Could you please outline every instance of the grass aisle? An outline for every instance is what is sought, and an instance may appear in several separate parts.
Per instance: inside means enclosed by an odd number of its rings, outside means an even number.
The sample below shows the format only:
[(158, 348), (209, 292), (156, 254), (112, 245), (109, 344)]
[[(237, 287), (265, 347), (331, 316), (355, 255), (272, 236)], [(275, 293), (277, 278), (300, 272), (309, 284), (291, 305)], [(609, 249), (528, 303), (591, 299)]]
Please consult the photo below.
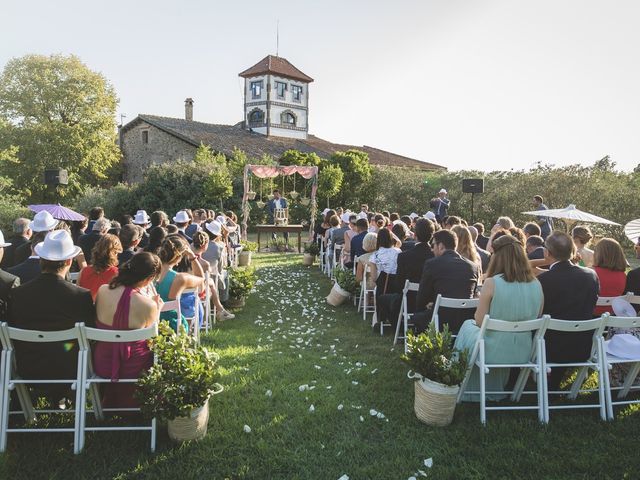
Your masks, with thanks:
[[(151, 455), (143, 435), (115, 434), (89, 435), (85, 452), (77, 458), (73, 456), (69, 438), (58, 435), (13, 435), (9, 440), (10, 450), (1, 460), (0, 478), (148, 478), (337, 479), (346, 474), (351, 479), (406, 479), (423, 471), (429, 479), (532, 478), (638, 478), (640, 462), (636, 446), (640, 421), (636, 410), (629, 410), (613, 423), (601, 423), (595, 411), (553, 412), (549, 427), (540, 426), (533, 412), (489, 413), (487, 428), (480, 427), (477, 405), (459, 407), (453, 425), (443, 429), (430, 428), (420, 423), (413, 414), (413, 387), (399, 358), (400, 348), (391, 351), (392, 337), (375, 335), (351, 305), (333, 308), (324, 301), (331, 284), (316, 268), (303, 268), (298, 255), (258, 255), (256, 259), (260, 280), (245, 309), (232, 321), (226, 322), (203, 341), (220, 353), (225, 392), (213, 399), (207, 439), (178, 447), (172, 445), (161, 429), (157, 454)], [(433, 468), (425, 468), (424, 459), (433, 458)]]

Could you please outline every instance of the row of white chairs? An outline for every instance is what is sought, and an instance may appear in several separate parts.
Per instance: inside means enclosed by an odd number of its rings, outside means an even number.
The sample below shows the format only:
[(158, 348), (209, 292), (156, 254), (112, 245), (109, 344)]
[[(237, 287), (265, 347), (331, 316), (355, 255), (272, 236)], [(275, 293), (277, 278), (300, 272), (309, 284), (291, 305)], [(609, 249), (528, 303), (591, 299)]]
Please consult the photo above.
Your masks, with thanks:
[[(60, 331), (39, 331), (14, 328), (3, 322), (0, 326), (0, 341), (2, 345), (2, 351), (0, 359), (0, 452), (5, 452), (9, 433), (41, 433), (64, 432), (74, 433), (74, 454), (80, 453), (85, 445), (85, 432), (120, 431), (146, 431), (150, 433), (150, 443), (151, 451), (155, 451), (156, 439), (156, 420), (152, 419), (148, 424), (133, 426), (129, 425), (107, 426), (101, 425), (87, 426), (86, 419), (87, 414), (93, 413), (97, 421), (104, 420), (104, 412), (126, 412), (139, 411), (139, 408), (102, 408), (98, 385), (102, 383), (110, 383), (111, 379), (98, 377), (93, 369), (91, 347), (92, 341), (115, 343), (141, 341), (153, 338), (158, 332), (157, 322), (148, 328), (133, 330), (109, 330), (86, 327), (83, 323), (78, 323), (71, 329)], [(71, 379), (23, 379), (18, 376), (15, 355), (14, 341), (37, 343), (68, 342), (75, 341), (78, 345), (76, 377)], [(27, 385), (66, 384), (75, 392), (74, 409), (69, 410), (47, 409), (35, 409)], [(38, 414), (49, 414), (74, 415), (74, 427), (50, 428), (39, 428), (33, 424)], [(25, 427), (9, 427), (9, 416), (22, 414), (26, 422)], [(16, 392), (16, 396), (20, 410), (10, 411), (12, 390)], [(119, 379), (117, 383), (135, 383), (137, 378), (132, 379)], [(92, 408), (87, 408), (87, 398), (91, 399)]]

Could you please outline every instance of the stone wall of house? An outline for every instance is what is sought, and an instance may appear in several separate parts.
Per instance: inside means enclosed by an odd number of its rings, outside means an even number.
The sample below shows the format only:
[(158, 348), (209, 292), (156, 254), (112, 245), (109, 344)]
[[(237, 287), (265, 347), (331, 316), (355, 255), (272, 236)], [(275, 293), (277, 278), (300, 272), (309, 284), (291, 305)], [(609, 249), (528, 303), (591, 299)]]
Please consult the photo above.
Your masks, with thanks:
[[(144, 172), (150, 165), (171, 162), (181, 159), (186, 160), (193, 160), (196, 152), (196, 147), (165, 132), (145, 122), (140, 123), (126, 130), (122, 135), (121, 143), (124, 171), (123, 178), (125, 182), (136, 183), (142, 181)], [(146, 134), (148, 141), (144, 143), (144, 131)]]

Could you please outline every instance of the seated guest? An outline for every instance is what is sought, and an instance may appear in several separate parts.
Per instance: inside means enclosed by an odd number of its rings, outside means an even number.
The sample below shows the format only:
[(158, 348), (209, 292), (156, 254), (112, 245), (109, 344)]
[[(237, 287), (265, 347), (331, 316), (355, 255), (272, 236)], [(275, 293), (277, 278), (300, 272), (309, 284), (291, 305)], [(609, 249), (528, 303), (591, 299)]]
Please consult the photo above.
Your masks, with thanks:
[(496, 224), (493, 229), (497, 229), (500, 228), (508, 230), (511, 228), (515, 227), (515, 225), (511, 218), (507, 216), (502, 216), (497, 219)]
[(119, 238), (122, 245), (122, 251), (118, 256), (118, 266), (120, 267), (134, 256), (137, 248), (141, 242), (143, 237), (143, 228), (134, 224), (122, 226)]
[[(438, 294), (451, 298), (473, 298), (477, 284), (480, 279), (478, 265), (464, 258), (456, 252), (457, 242), (457, 236), (449, 230), (440, 230), (433, 234), (433, 252), (435, 257), (425, 263), (416, 300), (416, 313), (413, 317), (415, 328), (418, 333), (426, 329), (432, 317), (434, 304)], [(441, 309), (439, 316), (448, 325), (451, 332), (457, 334), (464, 320), (468, 319), (473, 314), (473, 310), (461, 309)]]
[[(544, 300), (541, 286), (536, 278), (526, 257), (523, 244), (516, 238), (510, 235), (504, 235), (493, 243), (494, 252), (479, 299), (479, 304), (474, 316), (474, 320), (466, 320), (460, 330), (453, 347), (459, 350), (466, 350), (470, 355), (476, 343), (485, 315), (489, 314), (490, 318), (513, 322), (537, 319), (541, 314)], [(490, 331), (485, 334), (485, 359), (488, 364), (498, 364), (523, 363), (529, 360), (533, 340), (530, 332), (515, 333)], [(485, 377), (487, 391), (504, 391), (509, 378), (510, 370), (506, 368), (491, 369)], [(479, 391), (479, 372), (475, 366), (466, 388), (471, 391)], [(463, 398), (468, 401), (479, 401), (479, 394), (466, 394)], [(487, 395), (490, 400), (500, 400), (507, 395), (501, 394)]]
[(179, 230), (177, 226), (173, 224), (170, 224), (165, 227), (168, 235), (179, 234)]
[[(169, 218), (167, 214), (163, 211), (158, 210), (153, 212), (150, 216), (150, 223), (149, 230), (153, 229), (154, 227), (158, 226), (166, 228), (169, 224)], [(213, 216), (213, 211), (212, 214)]]
[(533, 222), (529, 222), (524, 225), (523, 229), (524, 235), (528, 238), (532, 236), (541, 236), (541, 230), (539, 225)]
[(460, 255), (478, 266), (479, 277), (482, 278), (482, 261), (477, 251), (468, 227), (461, 225), (454, 225), (450, 230), (456, 234), (458, 241), (456, 250)]
[(20, 278), (20, 283), (24, 284), (36, 278), (41, 273), (40, 260), (34, 249), (37, 244), (43, 241), (47, 232), (37, 232), (31, 237), (32, 254), (27, 260), (11, 268), (7, 269), (7, 272)]
[[(553, 231), (545, 241), (545, 257), (551, 265), (549, 270), (540, 274), (538, 278), (544, 292), (544, 304), (543, 313), (557, 319), (572, 321), (577, 320), (587, 320), (592, 318), (599, 292), (598, 278), (593, 270), (574, 265), (571, 261), (575, 252), (575, 247), (571, 238), (563, 232)], [(549, 362), (569, 363), (583, 361), (589, 357), (592, 344), (592, 332), (583, 332), (579, 333), (550, 331), (545, 334), (546, 356)], [(549, 377), (549, 390), (558, 390), (566, 369), (553, 368)]]
[(99, 219), (104, 217), (104, 209), (101, 207), (94, 207), (89, 210), (89, 222), (87, 228), (88, 231), (91, 232), (96, 221)]
[(81, 236), (78, 240), (78, 245), (81, 249), (87, 262), (91, 262), (93, 248), (98, 241), (105, 235), (106, 235), (111, 227), (111, 222), (103, 216), (93, 223), (93, 228), (87, 233)]
[(193, 220), (191, 224), (187, 227), (185, 232), (188, 236), (193, 237), (194, 233), (202, 229), (202, 223), (204, 222), (206, 215), (205, 209), (197, 209), (193, 211)]
[(580, 266), (589, 267), (593, 267), (594, 257), (594, 251), (588, 248), (593, 236), (588, 226), (577, 226), (572, 229), (571, 233), (576, 249), (578, 255), (580, 259), (579, 264)]
[(327, 254), (329, 258), (332, 258), (333, 252), (333, 244), (331, 240), (333, 235), (333, 232), (340, 227), (340, 219), (337, 215), (333, 215), (329, 220), (330, 228), (326, 230), (324, 240), (326, 246), (327, 244)]
[[(152, 254), (143, 252), (135, 256), (119, 270), (118, 274), (107, 284), (100, 286), (96, 298), (96, 310), (97, 316), (96, 327), (109, 330), (134, 330), (151, 326), (157, 321), (162, 302), (158, 294), (151, 298), (141, 293), (160, 275), (161, 263), (158, 257)], [(103, 385), (103, 408), (130, 408), (137, 407), (138, 403), (133, 397), (135, 385), (128, 383), (116, 383), (119, 379), (136, 378), (143, 372), (149, 369), (153, 362), (153, 357), (145, 340), (125, 343), (97, 342), (93, 348), (93, 362), (95, 373), (104, 378), (111, 378), (113, 383)]]
[(110, 223), (110, 227), (107, 233), (117, 236), (119, 236), (121, 228), (121, 224), (117, 221), (113, 220)]
[(527, 258), (530, 260), (538, 260), (544, 258), (544, 239), (540, 236), (536, 235), (532, 235), (527, 238), (526, 242), (526, 246)]
[(356, 227), (356, 234), (352, 237), (351, 241), (350, 256), (350, 263), (352, 267), (355, 257), (360, 257), (366, 253), (363, 246), (363, 242), (368, 232), (368, 221), (364, 218), (359, 218), (356, 222), (355, 229)]
[[(627, 277), (625, 289), (624, 291), (633, 293), (635, 295), (640, 295), (640, 267), (631, 270), (627, 273)], [(640, 305), (634, 305), (636, 311), (640, 310)]]
[(381, 214), (376, 214), (371, 218), (369, 232), (373, 233), (377, 233), (387, 225), (385, 217)]
[[(73, 245), (71, 235), (63, 229), (47, 233), (45, 240), (35, 246), (35, 252), (40, 258), (42, 273), (34, 280), (13, 290), (11, 295), (9, 317), (9, 325), (18, 328), (36, 330), (55, 331), (73, 328), (76, 322), (83, 322), (88, 326), (94, 326), (95, 318), (95, 310), (90, 292), (65, 280), (74, 257), (81, 253), (81, 249)], [(41, 344), (16, 342), (17, 369), (20, 376), (29, 379), (63, 379), (76, 378), (78, 344), (66, 342)], [(41, 388), (54, 404), (69, 394), (69, 385), (58, 385), (52, 384)]]
[(161, 245), (168, 234), (167, 228), (160, 226), (156, 226), (151, 229), (149, 233), (149, 239), (147, 245), (143, 250), (144, 251), (158, 255)]
[(348, 228), (343, 235), (343, 239), (344, 247), (342, 251), (343, 258), (343, 262), (347, 268), (352, 268), (353, 265), (351, 261), (351, 242), (353, 238), (357, 233), (356, 225), (357, 217), (355, 214), (351, 213), (348, 216)]
[[(363, 280), (365, 267), (369, 262), (371, 255), (375, 252), (377, 245), (377, 233), (366, 233), (362, 243), (362, 247), (365, 253), (358, 256), (356, 271), (356, 281), (360, 284)], [(374, 274), (370, 274), (367, 279), (367, 283), (366, 288), (369, 290), (374, 290), (376, 278)]]
[(322, 215), (322, 221), (315, 223), (313, 235), (313, 241), (318, 241), (318, 239), (322, 239), (324, 242), (324, 237), (326, 232), (331, 226), (329, 223), (329, 219), (335, 214), (335, 210), (327, 209)]
[(471, 235), (471, 239), (480, 258), (482, 267), (482, 272), (486, 272), (488, 270), (488, 266), (490, 261), (490, 253), (479, 246), (477, 242), (478, 236), (478, 229), (474, 226), (467, 227)]
[(83, 220), (75, 221), (71, 221), (71, 233), (74, 244), (78, 245), (77, 244), (79, 237), (83, 235), (86, 231), (88, 225), (88, 221), (85, 217)]
[(399, 247), (400, 241), (388, 230), (383, 228), (378, 232), (376, 250), (369, 259), (372, 274), (376, 276), (377, 294), (378, 296), (390, 293), (395, 290), (394, 278), (397, 271), (397, 259), (398, 255), (401, 251)]
[(144, 248), (147, 246), (149, 239), (149, 235), (147, 231), (149, 226), (150, 218), (145, 210), (138, 210), (132, 221), (133, 224), (139, 226), (142, 230), (142, 236), (139, 243), (139, 248)]
[(16, 249), (22, 245), (27, 244), (32, 236), (32, 232), (29, 226), (30, 220), (26, 218), (18, 218), (13, 221), (13, 235), (9, 239), (8, 246), (4, 250), (4, 254), (0, 263), (0, 267), (6, 270), (6, 269), (16, 265), (14, 258)]
[[(17, 287), (22, 283), (19, 277), (0, 269), (0, 321), (6, 321), (7, 319), (8, 302), (11, 289)], [(4, 236), (0, 230), (0, 261), (4, 253), (4, 249), (8, 247), (10, 243), (4, 241)]]
[(391, 231), (401, 242), (400, 248), (402, 252), (412, 249), (415, 245), (416, 242), (409, 238), (410, 231), (408, 227), (405, 223), (398, 219), (395, 224), (393, 224)]
[(118, 237), (111, 234), (105, 234), (95, 245), (92, 252), (92, 263), (81, 270), (78, 281), (78, 285), (89, 290), (93, 299), (95, 300), (99, 287), (110, 282), (118, 273), (118, 256), (122, 251), (122, 246)]
[[(183, 237), (177, 234), (167, 236), (161, 247), (159, 256), (162, 263), (162, 269), (156, 285), (156, 289), (162, 300), (166, 302), (175, 300), (186, 289), (199, 287), (203, 285), (204, 278), (204, 274), (197, 257), (190, 249)], [(178, 325), (182, 325), (185, 331), (188, 331), (188, 325), (183, 315), (179, 320), (176, 311), (161, 312), (160, 318), (167, 321), (174, 330), (178, 331)], [(191, 264), (194, 274), (176, 272), (174, 268), (184, 258)]]
[[(594, 251), (593, 267), (598, 277), (600, 288), (599, 295), (603, 297), (613, 297), (625, 294), (627, 261), (623, 251), (619, 243), (615, 240), (611, 238), (602, 238), (596, 245)], [(613, 313), (611, 307), (606, 307), (596, 307), (594, 311), (594, 316), (598, 316), (605, 312)]]
[[(30, 222), (29, 227), (33, 233), (44, 232), (45, 235), (57, 227), (58, 223), (48, 211), (42, 211), (35, 214), (33, 221)], [(21, 263), (28, 259), (32, 252), (32, 241), (23, 243), (15, 249), (13, 260), (14, 265)]]
[(485, 228), (484, 230), (484, 225), (481, 223), (476, 223), (472, 226), (474, 226), (478, 232), (478, 236), (476, 242), (479, 247), (486, 251), (487, 250), (487, 246), (489, 239), (490, 238), (484, 235)]
[(462, 224), (462, 220), (460, 217), (454, 216), (449, 216), (444, 220), (443, 221), (443, 227), (448, 230), (451, 230), (453, 226)]
[(173, 218), (174, 223), (177, 228), (178, 234), (183, 238), (189, 243), (192, 243), (192, 238), (186, 234), (186, 229), (190, 222), (191, 222), (191, 218), (186, 210), (180, 210)]

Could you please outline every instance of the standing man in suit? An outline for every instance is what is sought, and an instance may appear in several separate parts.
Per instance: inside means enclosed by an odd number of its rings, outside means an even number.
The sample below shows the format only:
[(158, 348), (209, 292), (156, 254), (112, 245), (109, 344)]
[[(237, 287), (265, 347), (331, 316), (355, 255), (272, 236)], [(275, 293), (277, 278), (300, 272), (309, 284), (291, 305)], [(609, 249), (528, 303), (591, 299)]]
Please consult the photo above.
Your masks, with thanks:
[[(270, 224), (275, 224), (275, 217), (274, 217), (276, 209), (284, 209), (288, 208), (287, 200), (283, 197), (278, 189), (274, 189), (272, 193), (274, 198), (268, 201), (268, 216)], [(288, 244), (289, 235), (286, 231), (284, 237)], [(277, 236), (274, 231), (272, 234), (272, 239), (275, 240)]]
[(438, 196), (435, 200), (434, 212), (438, 223), (442, 222), (443, 218), (444, 218), (448, 215), (447, 212), (451, 202), (447, 197), (447, 191), (443, 188), (438, 192)]
[[(541, 232), (541, 236), (545, 239), (547, 238), (553, 229), (553, 224), (551, 218), (547, 216), (538, 216), (536, 222), (540, 226)], [(549, 209), (543, 202), (543, 197), (539, 195), (535, 195), (533, 198), (533, 203), (536, 210), (541, 211)]]
[[(435, 258), (429, 260), (425, 263), (416, 300), (416, 314), (412, 317), (417, 333), (424, 331), (431, 320), (434, 304), (439, 293), (444, 297), (466, 299), (473, 298), (479, 278), (479, 269), (476, 264), (464, 258), (456, 252), (457, 242), (456, 234), (448, 230), (439, 230), (433, 236), (434, 241), (433, 250)], [(473, 317), (474, 309), (459, 309), (446, 311), (450, 309), (443, 309), (438, 313), (448, 325), (451, 332), (456, 335), (465, 320)]]
[(0, 263), (0, 267), (6, 269), (11, 267), (16, 264), (14, 260), (16, 249), (22, 245), (29, 243), (32, 233), (32, 232), (29, 226), (30, 220), (26, 218), (19, 218), (13, 221), (13, 235), (9, 240), (9, 246), (4, 249), (4, 254)]
[[(0, 270), (0, 321), (7, 321), (8, 303), (11, 290), (12, 289), (20, 285), (20, 279), (17, 277), (3, 270)], [(4, 254), (4, 249), (12, 244), (5, 242), (3, 233), (0, 230), (0, 262)]]
[[(563, 232), (555, 231), (546, 240), (545, 258), (550, 264), (549, 271), (539, 274), (538, 279), (543, 288), (544, 298), (543, 314), (549, 314), (551, 318), (571, 321), (592, 319), (599, 292), (599, 283), (597, 275), (593, 270), (575, 265), (570, 262), (575, 253), (575, 247), (571, 237)], [(545, 336), (546, 356), (549, 362), (569, 363), (587, 360), (591, 351), (593, 332), (583, 332), (577, 333), (548, 331)], [(549, 378), (549, 390), (558, 390), (566, 368), (553, 368)]]
[[(35, 246), (35, 252), (40, 258), (42, 273), (34, 280), (13, 290), (11, 295), (8, 321), (11, 326), (24, 329), (54, 331), (72, 328), (76, 322), (83, 322), (89, 326), (95, 326), (95, 310), (90, 292), (65, 280), (74, 257), (81, 253), (80, 247), (74, 246), (70, 234), (64, 230), (57, 230), (47, 234), (45, 240)], [(78, 344), (66, 342), (41, 344), (16, 342), (16, 357), (18, 373), (24, 378), (51, 379), (76, 378)], [(48, 384), (42, 389), (54, 406), (69, 394), (69, 385), (57, 384)]]

